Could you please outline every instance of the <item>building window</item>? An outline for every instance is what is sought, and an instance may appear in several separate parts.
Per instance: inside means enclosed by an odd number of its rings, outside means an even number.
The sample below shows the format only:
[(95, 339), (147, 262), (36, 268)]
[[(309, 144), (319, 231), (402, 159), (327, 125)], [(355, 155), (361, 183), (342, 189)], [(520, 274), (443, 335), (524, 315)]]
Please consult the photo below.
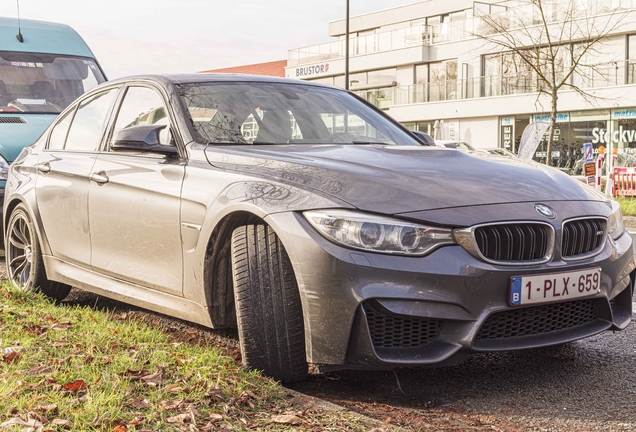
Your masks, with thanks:
[(434, 63), (429, 63), (429, 101), (435, 101), (457, 99), (457, 59)]
[(627, 75), (626, 84), (636, 84), (636, 35), (628, 35), (627, 40), (627, 50), (626, 48), (627, 56)]

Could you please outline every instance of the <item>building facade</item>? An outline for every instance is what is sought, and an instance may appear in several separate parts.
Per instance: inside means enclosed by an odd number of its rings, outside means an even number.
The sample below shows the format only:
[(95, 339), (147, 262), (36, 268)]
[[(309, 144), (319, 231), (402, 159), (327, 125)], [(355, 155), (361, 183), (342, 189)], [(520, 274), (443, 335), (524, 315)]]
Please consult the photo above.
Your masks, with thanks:
[[(558, 93), (557, 126), (554, 131), (553, 164), (572, 171), (582, 154), (583, 143), (592, 142), (596, 152), (600, 146), (618, 148), (619, 158), (628, 160), (636, 153), (636, 0), (543, 0), (547, 18), (541, 21), (531, 9), (531, 3), (522, 1), (489, 3), (464, 0), (428, 0), (404, 6), (350, 18), (350, 89), (388, 113), (408, 128), (433, 134), (436, 120), (444, 120), (443, 138), (465, 141), (478, 148), (501, 147), (516, 151), (522, 132), (529, 123), (549, 119), (551, 99), (540, 93), (545, 87), (535, 72), (518, 58), (525, 51), (514, 52), (486, 39), (496, 33), (495, 22), (510, 37), (517, 38), (529, 50), (537, 47), (531, 36), (550, 26), (553, 33), (569, 27), (571, 37), (557, 41), (563, 55), (558, 56), (555, 73), (567, 74), (567, 84)], [(344, 87), (345, 50), (345, 20), (329, 23), (329, 35), (336, 39), (326, 43), (289, 50), (285, 73), (287, 77), (313, 81)], [(582, 55), (584, 43), (600, 34), (604, 36)], [(545, 141), (535, 153), (535, 160), (546, 161)], [(561, 7), (567, 3), (571, 5), (566, 14)], [(543, 39), (542, 50), (548, 46)]]

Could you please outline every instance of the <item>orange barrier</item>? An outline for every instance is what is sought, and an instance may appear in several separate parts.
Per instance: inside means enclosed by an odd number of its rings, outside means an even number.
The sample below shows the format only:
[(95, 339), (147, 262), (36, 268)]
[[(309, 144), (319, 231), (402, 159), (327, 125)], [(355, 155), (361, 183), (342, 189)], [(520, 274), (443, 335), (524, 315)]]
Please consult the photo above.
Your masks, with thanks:
[(636, 196), (636, 167), (616, 167), (614, 170), (613, 181), (614, 179), (614, 196)]

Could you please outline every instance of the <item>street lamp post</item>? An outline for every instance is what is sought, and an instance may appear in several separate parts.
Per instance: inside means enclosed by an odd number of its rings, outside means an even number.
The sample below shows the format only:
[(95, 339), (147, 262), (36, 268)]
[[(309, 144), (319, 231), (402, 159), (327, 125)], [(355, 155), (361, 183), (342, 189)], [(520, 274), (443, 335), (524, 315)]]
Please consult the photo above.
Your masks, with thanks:
[(349, 80), (349, 0), (346, 0), (346, 21), (345, 44), (345, 89), (348, 90), (350, 85)]

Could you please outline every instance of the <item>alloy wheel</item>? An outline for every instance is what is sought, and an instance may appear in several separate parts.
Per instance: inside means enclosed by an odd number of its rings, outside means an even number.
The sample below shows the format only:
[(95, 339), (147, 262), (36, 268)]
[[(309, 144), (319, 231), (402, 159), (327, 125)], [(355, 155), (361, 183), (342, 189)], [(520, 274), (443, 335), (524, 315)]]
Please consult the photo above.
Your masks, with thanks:
[(24, 288), (29, 288), (33, 255), (32, 251), (33, 242), (29, 222), (23, 214), (18, 214), (12, 221), (9, 231), (9, 245), (7, 253), (8, 269), (10, 279)]

